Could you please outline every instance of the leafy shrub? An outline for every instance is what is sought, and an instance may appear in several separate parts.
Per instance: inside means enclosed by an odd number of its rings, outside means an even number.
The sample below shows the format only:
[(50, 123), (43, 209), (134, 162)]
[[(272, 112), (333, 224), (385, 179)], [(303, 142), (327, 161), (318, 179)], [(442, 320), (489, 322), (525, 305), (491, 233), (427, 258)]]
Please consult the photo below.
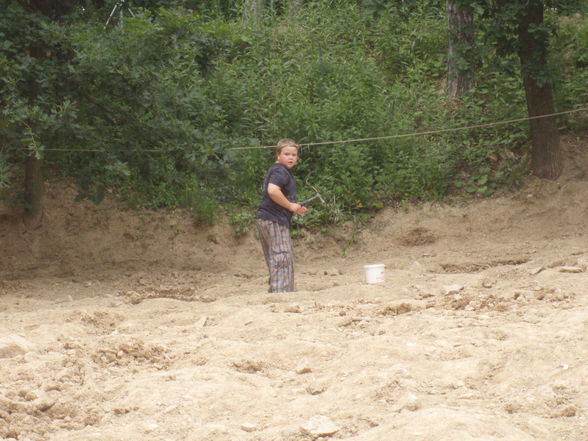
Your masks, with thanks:
[(250, 210), (241, 210), (239, 211), (233, 211), (229, 213), (229, 222), (232, 227), (237, 237), (241, 236), (249, 232), (253, 223), (254, 217)]
[[(392, 2), (378, 0), (318, 2), (306, 2), (294, 19), (286, 14), (285, 2), (272, 2), (263, 20), (245, 24), (238, 15), (237, 2), (202, 5), (186, 0), (167, 3), (149, 0), (131, 17), (105, 29), (97, 11), (77, 11), (61, 23), (26, 12), (14, 1), (0, 18), (0, 89), (3, 105), (0, 111), (0, 186), (9, 184), (14, 166), (31, 153), (43, 157), (49, 166), (78, 181), (80, 196), (98, 203), (109, 189), (135, 206), (158, 208), (189, 207), (198, 222), (212, 222), (219, 212), (228, 213), (237, 233), (248, 230), (265, 172), (274, 160), (273, 152), (264, 149), (238, 150), (234, 147), (274, 144), (282, 137), (290, 137), (305, 145), (296, 171), (301, 199), (313, 195), (310, 185), (318, 187), (328, 203), (314, 205), (307, 215), (296, 219), (296, 226), (315, 228), (365, 216), (395, 200), (440, 199), (457, 192), (485, 197), (504, 186), (517, 186), (525, 175), (529, 151), (527, 122), (422, 135), (428, 131), (480, 125), (525, 116), (526, 107), (517, 58), (495, 56), (493, 48), (480, 39), (475, 85), (457, 107), (444, 93), (448, 28), (444, 8), (432, 0)], [(555, 96), (561, 109), (586, 106), (587, 19), (577, 16), (561, 20), (550, 62), (561, 70)], [(585, 127), (585, 115), (575, 114), (561, 119), (571, 128)], [(43, 56), (31, 57), (28, 50), (33, 43), (46, 50)]]
[[(586, 87), (588, 83), (588, 18), (584, 15), (577, 15), (559, 20), (559, 30), (554, 39), (551, 60), (552, 65), (557, 66), (560, 74), (556, 90), (556, 98), (558, 107), (563, 110), (588, 106), (588, 91)], [(584, 113), (574, 113), (561, 118), (571, 129), (580, 130), (585, 127), (588, 122), (588, 116)]]

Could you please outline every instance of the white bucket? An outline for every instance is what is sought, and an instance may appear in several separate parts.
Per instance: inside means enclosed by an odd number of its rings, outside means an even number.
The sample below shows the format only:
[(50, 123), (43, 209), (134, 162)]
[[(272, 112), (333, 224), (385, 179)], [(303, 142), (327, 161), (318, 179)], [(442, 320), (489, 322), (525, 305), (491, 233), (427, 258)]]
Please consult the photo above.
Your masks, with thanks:
[(385, 264), (372, 264), (370, 265), (364, 265), (366, 281), (368, 284), (377, 283), (383, 283), (385, 280)]

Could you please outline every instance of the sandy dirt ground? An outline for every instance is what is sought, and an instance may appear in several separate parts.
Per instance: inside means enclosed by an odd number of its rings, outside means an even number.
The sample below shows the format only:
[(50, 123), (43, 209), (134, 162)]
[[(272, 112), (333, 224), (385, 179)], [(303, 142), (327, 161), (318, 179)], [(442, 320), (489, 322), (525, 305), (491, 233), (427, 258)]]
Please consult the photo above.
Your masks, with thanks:
[[(6, 207), (0, 216), (0, 439), (79, 441), (151, 441), (276, 441), (330, 439), (361, 441), (587, 441), (588, 433), (588, 139), (567, 138), (566, 174), (555, 183), (532, 178), (518, 192), (468, 203), (385, 209), (362, 232), (347, 226), (330, 229), (326, 234), (309, 234), (295, 242), (298, 293), (267, 294), (266, 270), (261, 251), (253, 233), (237, 239), (226, 225), (196, 226), (186, 213), (132, 212), (107, 201), (100, 205), (72, 202), (76, 190), (49, 182), (44, 226), (31, 232)], [(364, 264), (386, 264), (385, 283), (365, 284)]]

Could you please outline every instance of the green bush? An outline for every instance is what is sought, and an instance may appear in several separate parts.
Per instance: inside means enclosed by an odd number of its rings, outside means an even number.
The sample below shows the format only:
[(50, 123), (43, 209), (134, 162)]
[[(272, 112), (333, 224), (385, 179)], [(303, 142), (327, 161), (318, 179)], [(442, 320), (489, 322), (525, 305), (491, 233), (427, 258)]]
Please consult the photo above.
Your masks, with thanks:
[[(426, 0), (395, 2), (368, 0), (360, 2), (306, 2), (295, 18), (287, 16), (284, 2), (272, 2), (263, 20), (245, 24), (237, 9), (179, 1), (172, 4), (196, 10), (176, 8), (158, 1), (145, 2), (135, 15), (105, 29), (98, 8), (87, 13), (77, 8), (67, 20), (54, 21), (29, 13), (12, 0), (0, 20), (0, 90), (3, 106), (0, 112), (0, 186), (7, 186), (27, 155), (34, 154), (44, 158), (47, 165), (79, 183), (80, 196), (99, 203), (109, 189), (134, 206), (157, 208), (189, 207), (198, 222), (212, 222), (218, 213), (227, 213), (237, 232), (246, 232), (260, 198), (263, 176), (275, 157), (268, 149), (238, 150), (234, 147), (272, 145), (283, 137), (293, 138), (305, 145), (296, 171), (300, 198), (313, 196), (312, 184), (327, 198), (327, 204), (314, 204), (307, 216), (297, 218), (296, 226), (314, 228), (363, 217), (396, 200), (441, 199), (454, 193), (484, 197), (501, 188), (519, 185), (526, 172), (529, 153), (527, 122), (415, 136), (402, 135), (477, 125), (523, 117), (527, 110), (516, 57), (495, 57), (494, 48), (479, 38), (474, 87), (457, 106), (444, 93), (448, 36), (445, 10), (436, 2)], [(588, 26), (583, 15), (561, 19), (551, 53), (551, 64), (559, 69), (556, 97), (560, 109), (586, 106)], [(572, 129), (585, 127), (586, 114), (576, 114), (560, 119)], [(46, 51), (34, 58), (29, 50), (34, 42)], [(363, 138), (381, 138), (367, 142), (352, 141)]]
[[(588, 107), (588, 90), (586, 86), (588, 82), (588, 17), (579, 14), (574, 16), (564, 18), (559, 21), (559, 30), (555, 37), (551, 54), (551, 63), (559, 72), (559, 78), (556, 89), (556, 101), (560, 110)], [(570, 114), (560, 119), (573, 130), (582, 130), (588, 123), (588, 114), (584, 112)]]

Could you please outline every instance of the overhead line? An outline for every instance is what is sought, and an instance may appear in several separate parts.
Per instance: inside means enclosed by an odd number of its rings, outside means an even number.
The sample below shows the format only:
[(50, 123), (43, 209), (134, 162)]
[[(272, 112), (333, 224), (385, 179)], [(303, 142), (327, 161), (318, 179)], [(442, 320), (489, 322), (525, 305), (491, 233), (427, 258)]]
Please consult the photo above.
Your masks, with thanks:
[[(525, 121), (551, 117), (584, 111), (588, 111), (588, 107), (542, 115), (512, 119), (481, 124), (450, 128), (432, 130), (401, 134), (376, 137), (357, 138), (353, 139), (305, 143), (300, 143), (300, 146), (307, 147), (334, 145), (338, 144), (367, 142), (418, 136), (422, 136), (481, 128), (485, 128)], [(77, 149), (55, 148), (46, 148), (41, 151), (79, 152), (104, 152), (104, 150), (94, 149)], [(265, 145), (261, 146), (233, 147), (226, 150), (247, 150), (275, 148), (275, 145)], [(163, 149), (147, 149), (140, 152), (163, 152)], [(21, 150), (29, 150), (24, 148)]]
[[(440, 129), (425, 131), (404, 134), (392, 135), (378, 137), (360, 138), (344, 140), (318, 142), (312, 143), (300, 143), (300, 146), (313, 147), (311, 146), (330, 145), (348, 143), (354, 143), (374, 141), (407, 137), (420, 136), (456, 131), (490, 127), (524, 121), (550, 117), (582, 111), (587, 111), (588, 107), (583, 108), (543, 115), (513, 119), (495, 122), (452, 128)], [(237, 147), (226, 149), (229, 150), (239, 150), (260, 149), (275, 148), (275, 145), (267, 145), (263, 146)]]

